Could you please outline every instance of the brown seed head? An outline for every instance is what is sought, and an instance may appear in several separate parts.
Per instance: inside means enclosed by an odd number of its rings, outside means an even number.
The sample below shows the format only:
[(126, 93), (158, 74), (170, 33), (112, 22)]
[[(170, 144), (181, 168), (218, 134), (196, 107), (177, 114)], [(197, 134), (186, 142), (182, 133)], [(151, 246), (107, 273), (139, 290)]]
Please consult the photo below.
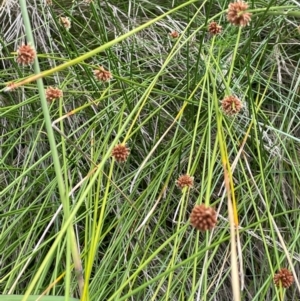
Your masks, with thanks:
[(173, 31), (169, 34), (171, 38), (175, 39), (179, 37), (179, 33), (177, 31)]
[(293, 274), (286, 268), (281, 268), (274, 276), (274, 283), (278, 288), (280, 285), (281, 284), (283, 288), (287, 288), (291, 286), (293, 284), (294, 280)]
[(221, 102), (221, 106), (224, 113), (229, 116), (235, 115), (239, 113), (243, 106), (241, 100), (234, 96), (226, 96)]
[(58, 89), (59, 88), (55, 88), (51, 86), (47, 88), (45, 92), (46, 96), (46, 100), (49, 102), (51, 102), (63, 96), (63, 94), (62, 90)]
[(60, 17), (60, 22), (68, 31), (71, 27), (71, 22), (69, 18), (70, 17)]
[(26, 45), (22, 44), (18, 49), (17, 52), (17, 56), (16, 60), (18, 64), (23, 65), (29, 65), (33, 63), (36, 56), (36, 52), (34, 49), (31, 45)]
[(191, 176), (187, 174), (183, 175), (182, 175), (177, 179), (176, 184), (180, 189), (182, 189), (186, 187), (192, 188), (194, 183), (194, 177)]
[(119, 144), (115, 146), (112, 151), (112, 154), (111, 154), (117, 162), (125, 162), (127, 159), (130, 153), (130, 149), (126, 147), (127, 146), (123, 144)]
[(218, 23), (216, 22), (211, 22), (208, 27), (208, 29), (209, 33), (213, 35), (217, 35), (217, 34), (221, 33), (222, 30), (222, 26), (218, 25)]
[(215, 210), (211, 207), (207, 207), (203, 204), (199, 205), (195, 205), (190, 215), (190, 222), (192, 226), (198, 230), (203, 231), (210, 230), (214, 228), (217, 222), (217, 214)]
[(112, 79), (112, 75), (110, 71), (105, 70), (101, 65), (99, 68), (100, 69), (94, 70), (94, 74), (96, 78), (97, 79), (103, 82), (110, 81), (108, 80)]
[(251, 16), (252, 14), (246, 11), (248, 8), (248, 4), (242, 1), (237, 1), (239, 2), (230, 3), (228, 9), (227, 16), (227, 20), (232, 24), (238, 26), (244, 26), (248, 25), (251, 20)]

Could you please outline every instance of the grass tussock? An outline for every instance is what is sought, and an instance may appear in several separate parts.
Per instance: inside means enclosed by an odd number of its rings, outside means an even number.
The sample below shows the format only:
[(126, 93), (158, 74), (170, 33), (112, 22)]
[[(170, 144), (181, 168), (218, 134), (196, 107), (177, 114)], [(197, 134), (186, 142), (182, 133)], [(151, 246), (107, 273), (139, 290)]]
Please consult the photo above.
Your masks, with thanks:
[(294, 1), (171, 1), (40, 1), (3, 0), (0, 4), (0, 90), (0, 200), (0, 286), (2, 294), (23, 296), (23, 300), (37, 300), (36, 295), (62, 296), (84, 300), (294, 300), (299, 298), (300, 225), (299, 214), (300, 156), (299, 5)]

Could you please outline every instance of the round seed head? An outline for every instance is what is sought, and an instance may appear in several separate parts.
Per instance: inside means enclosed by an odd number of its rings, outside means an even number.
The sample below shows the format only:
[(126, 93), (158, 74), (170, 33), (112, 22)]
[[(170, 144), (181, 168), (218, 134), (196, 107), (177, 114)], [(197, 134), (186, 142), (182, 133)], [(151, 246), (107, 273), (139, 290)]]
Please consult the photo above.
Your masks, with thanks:
[(203, 204), (199, 205), (195, 205), (190, 215), (190, 222), (192, 226), (198, 230), (203, 231), (209, 230), (213, 229), (216, 225), (217, 221), (217, 214), (215, 210), (211, 207), (207, 207)]
[(105, 70), (101, 65), (97, 70), (94, 70), (94, 74), (97, 80), (104, 82), (106, 82), (110, 80), (111, 78), (112, 80), (112, 75), (110, 71)]
[(234, 96), (226, 96), (221, 102), (221, 106), (224, 113), (229, 116), (235, 115), (239, 113), (242, 108), (242, 104), (241, 100)]
[(217, 35), (217, 34), (221, 33), (222, 30), (222, 26), (218, 25), (218, 23), (216, 22), (211, 22), (208, 27), (208, 29), (209, 33), (213, 35)]
[(32, 46), (30, 45), (26, 45), (22, 44), (18, 49), (17, 52), (17, 56), (16, 60), (18, 64), (23, 65), (30, 65), (33, 63), (36, 56), (36, 52)]
[(51, 86), (47, 88), (45, 92), (46, 96), (46, 100), (49, 102), (55, 101), (54, 100), (59, 98), (62, 97), (63, 93), (62, 90), (58, 89), (59, 88), (55, 88)]
[(130, 153), (130, 149), (126, 147), (127, 146), (123, 144), (119, 144), (115, 146), (112, 151), (112, 154), (111, 154), (117, 162), (125, 162), (127, 159)]
[(286, 268), (281, 268), (274, 276), (274, 284), (279, 287), (280, 285), (281, 284), (283, 288), (287, 288), (291, 286), (293, 284), (294, 280), (293, 274)]
[(191, 176), (187, 174), (183, 175), (182, 175), (177, 179), (176, 183), (177, 187), (180, 187), (178, 188), (182, 189), (186, 187), (192, 188), (194, 184), (194, 177)]
[(240, 1), (236, 2), (230, 3), (228, 8), (227, 15), (227, 20), (232, 24), (238, 26), (243, 26), (241, 27), (248, 25), (251, 20), (251, 13), (247, 12), (248, 6), (248, 4), (242, 1)]

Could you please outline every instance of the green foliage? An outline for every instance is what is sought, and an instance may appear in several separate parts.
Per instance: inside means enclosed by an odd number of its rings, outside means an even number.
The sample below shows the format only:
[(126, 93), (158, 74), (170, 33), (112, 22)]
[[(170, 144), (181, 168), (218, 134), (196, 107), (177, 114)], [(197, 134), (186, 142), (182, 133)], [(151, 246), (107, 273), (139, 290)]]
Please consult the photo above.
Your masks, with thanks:
[[(38, 296), (29, 296), (28, 301), (35, 301), (39, 300), (44, 301), (65, 301), (65, 297), (53, 296), (42, 296), (44, 297)], [(23, 297), (23, 295), (0, 295), (0, 300), (7, 301), (21, 301)], [(78, 299), (71, 298), (68, 300), (73, 301), (78, 301)]]
[[(230, 232), (230, 211), (227, 206), (223, 163), (231, 166), (232, 191), (235, 197), (239, 224), (240, 253), (234, 258), (238, 264), (242, 300), (296, 300), (300, 290), (297, 282), (287, 290), (275, 288), (272, 278), (279, 267), (287, 267), (299, 275), (299, 212), (300, 186), (299, 37), (297, 10), (292, 1), (249, 1), (253, 14), (249, 26), (240, 29), (227, 23), (226, 10), (230, 1), (94, 1), (90, 3), (54, 1), (52, 7), (28, 1), (28, 10), (40, 70), (45, 71), (68, 62), (68, 67), (47, 75), (38, 85), (34, 81), (15, 90), (0, 94), (0, 232), (0, 289), (7, 300), (22, 300), (10, 294), (30, 295), (26, 300), (36, 300), (34, 295), (47, 294), (41, 300), (61, 300), (59, 296), (71, 296), (83, 300), (233, 300), (231, 279), (233, 271), (230, 247), (235, 239)], [(26, 78), (34, 73), (33, 67), (19, 66), (15, 60), (17, 46), (28, 40), (19, 20), (21, 13), (18, 3), (0, 7), (1, 40), (0, 83), (4, 89), (9, 82)], [(189, 215), (194, 205), (202, 203), (213, 206), (219, 213), (217, 227), (211, 232), (196, 232), (189, 224)], [(236, 117), (225, 116), (220, 108), (220, 100), (232, 93), (243, 101), (243, 109)], [(125, 163), (115, 162), (111, 156), (112, 148), (119, 143), (125, 143), (130, 149), (130, 156)], [(63, 98), (47, 104), (43, 94), (43, 86), (57, 86), (63, 90)], [(181, 191), (175, 184), (178, 177), (185, 172), (195, 177), (194, 188)], [(111, 72), (114, 78), (108, 82), (98, 82), (93, 73), (100, 65)], [(207, 26), (213, 20), (223, 26), (222, 34), (212, 37), (207, 31)], [(59, 20), (61, 16), (68, 16), (72, 22), (70, 30), (64, 29)], [(164, 17), (150, 25), (151, 20), (165, 13)], [(170, 37), (172, 30), (179, 33), (177, 40)], [(92, 54), (82, 61), (77, 58), (88, 53)], [(101, 46), (102, 52), (90, 52)]]

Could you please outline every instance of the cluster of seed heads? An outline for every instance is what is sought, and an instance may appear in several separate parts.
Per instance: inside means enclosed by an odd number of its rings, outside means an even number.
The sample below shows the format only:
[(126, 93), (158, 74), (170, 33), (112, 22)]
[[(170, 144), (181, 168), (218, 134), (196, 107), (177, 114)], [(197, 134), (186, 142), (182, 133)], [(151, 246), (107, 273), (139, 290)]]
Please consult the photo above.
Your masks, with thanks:
[[(229, 4), (227, 12), (227, 20), (232, 24), (238, 26), (244, 26), (248, 25), (251, 20), (251, 13), (248, 12), (248, 4), (242, 1), (238, 1)], [(34, 48), (30, 45), (24, 45), (24, 44), (18, 47), (16, 61), (21, 65), (25, 66), (30, 65), (34, 62), (36, 56), (36, 52)], [(242, 103), (236, 96), (229, 95), (224, 98), (221, 102), (221, 106), (224, 113), (230, 116), (240, 113), (239, 112), (242, 108)], [(103, 66), (99, 66), (98, 69), (94, 70), (94, 75), (97, 80), (104, 82), (106, 82), (112, 79), (112, 75), (110, 71), (106, 70)], [(217, 22), (213, 21), (208, 26), (208, 30), (210, 34), (215, 35), (220, 34), (222, 30), (222, 26), (220, 26)], [(63, 95), (57, 91), (56, 92), (50, 89), (51, 87), (46, 90), (46, 99), (50, 102), (61, 97)], [(71, 22), (69, 17), (65, 17), (61, 16), (59, 20), (62, 26), (69, 30), (71, 26)], [(174, 39), (178, 38), (181, 35), (175, 30), (170, 33), (170, 37)], [(15, 84), (9, 83), (7, 86), (7, 91), (13, 89)], [(47, 0), (47, 4), (50, 5), (52, 4), (52, 0)]]
[[(190, 215), (190, 222), (193, 227), (198, 230), (203, 231), (211, 230), (216, 226), (217, 220), (217, 214), (214, 208), (202, 204), (200, 205), (195, 205)], [(250, 23), (251, 19), (251, 13), (247, 11), (248, 9), (248, 4), (242, 1), (238, 1), (236, 2), (230, 3), (227, 12), (227, 19), (232, 25), (244, 27)], [(243, 106), (241, 100), (235, 96), (231, 95), (227, 95), (221, 102), (221, 107), (224, 114), (231, 116), (239, 113)], [(16, 60), (18, 64), (25, 66), (31, 65), (34, 61), (36, 57), (36, 50), (30, 45), (26, 45), (22, 44), (17, 51), (17, 56)], [(288, 269), (282, 268), (274, 276), (274, 282), (276, 286), (282, 286), (284, 289), (290, 287), (294, 281), (293, 275)], [(123, 143), (115, 146), (112, 151), (111, 156), (118, 162), (125, 162), (130, 154), (130, 149)], [(176, 182), (177, 187), (181, 189), (189, 189), (194, 187), (194, 177), (187, 174), (184, 174), (179, 177)], [(102, 82), (106, 82), (112, 79), (112, 75), (110, 71), (106, 70), (103, 66), (99, 66), (98, 69), (94, 70), (94, 75), (96, 79)], [(47, 101), (51, 102), (63, 96), (62, 90), (51, 86), (46, 89), (45, 93)], [(217, 22), (213, 21), (208, 26), (208, 32), (212, 35), (219, 35), (222, 31), (222, 27)], [(60, 17), (60, 22), (68, 31), (71, 26), (71, 20), (67, 17)], [(172, 31), (169, 36), (174, 39), (176, 39), (181, 35), (176, 31)], [(14, 87), (14, 83), (9, 83), (8, 87), (11, 91)], [(47, 0), (48, 5), (52, 4), (52, 0)]]

